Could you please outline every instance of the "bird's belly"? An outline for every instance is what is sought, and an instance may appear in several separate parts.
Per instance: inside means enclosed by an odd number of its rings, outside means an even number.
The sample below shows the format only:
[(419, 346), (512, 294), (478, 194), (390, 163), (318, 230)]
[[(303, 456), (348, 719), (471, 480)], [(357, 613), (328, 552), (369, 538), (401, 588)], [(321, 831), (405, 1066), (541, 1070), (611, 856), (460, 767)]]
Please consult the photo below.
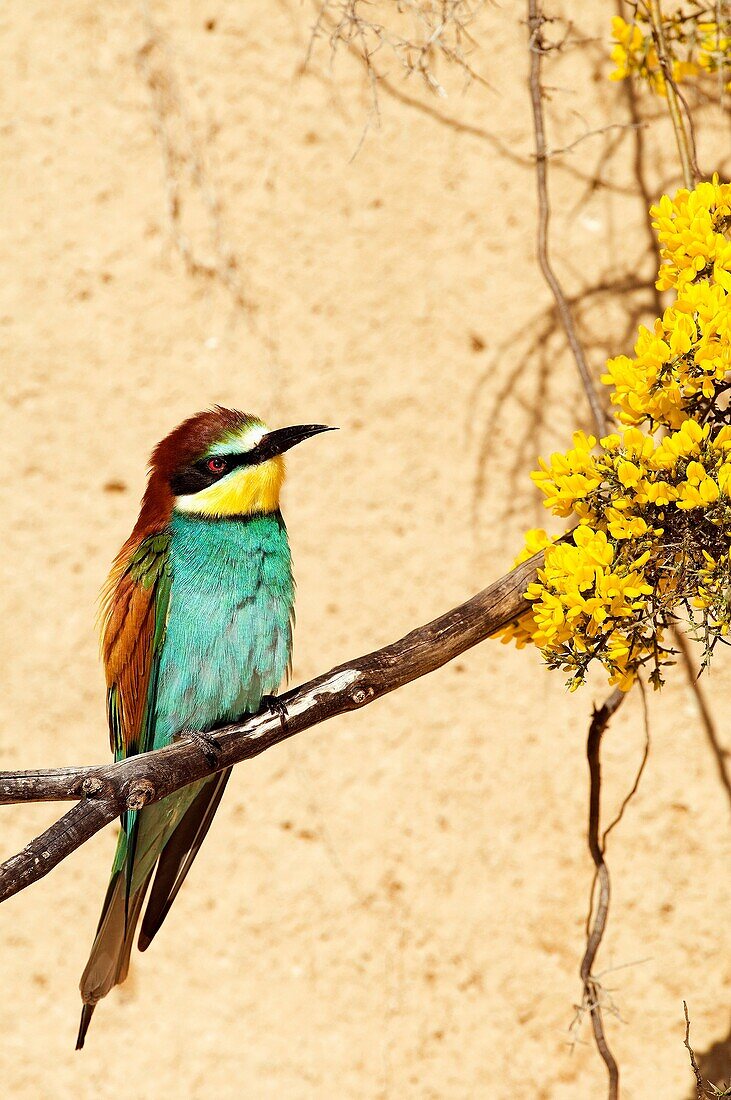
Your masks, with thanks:
[(156, 708), (155, 748), (168, 742), (182, 730), (206, 730), (259, 709), (262, 695), (275, 693), (285, 674), (291, 651), (292, 584), (286, 540), (280, 553), (275, 539), (274, 546), (246, 548), (234, 561), (225, 556), (216, 573), (189, 567), (196, 564), (185, 558), (180, 562), (173, 561), (173, 577), (167, 630), (161, 658)]

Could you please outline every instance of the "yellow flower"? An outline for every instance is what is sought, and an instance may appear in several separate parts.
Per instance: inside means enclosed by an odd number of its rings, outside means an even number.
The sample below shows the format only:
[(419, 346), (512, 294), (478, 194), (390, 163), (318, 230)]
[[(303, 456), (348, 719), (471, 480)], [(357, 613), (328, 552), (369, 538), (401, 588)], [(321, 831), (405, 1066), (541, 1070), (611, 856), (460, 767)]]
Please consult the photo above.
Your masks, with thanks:
[[(568, 672), (571, 691), (580, 684), (592, 659), (601, 661), (612, 683), (628, 691), (642, 665), (650, 662), (652, 683), (659, 686), (664, 655), (662, 628), (683, 608), (693, 607), (702, 621), (708, 652), (715, 637), (731, 634), (731, 436), (726, 391), (731, 388), (731, 186), (714, 179), (662, 199), (651, 211), (662, 250), (662, 265), (658, 285), (673, 292), (673, 300), (651, 326), (640, 326), (632, 357), (621, 355), (609, 360), (603, 381), (612, 387), (611, 400), (616, 410), (617, 429), (599, 440), (578, 431), (567, 452), (555, 451), (532, 475), (549, 510), (576, 523), (570, 536), (554, 542), (544, 530), (529, 531), (520, 561), (543, 549), (543, 563), (524, 596), (530, 609), (501, 634), (521, 646), (532, 640), (549, 663)], [(631, 63), (640, 44), (637, 25), (618, 20), (615, 30), (616, 46)], [(643, 63), (653, 64), (649, 50)]]
[(678, 487), (678, 498), (676, 504), (678, 509), (691, 509), (699, 507), (704, 507), (715, 502), (719, 497), (719, 487), (711, 478), (706, 478), (697, 484), (683, 483)]
[(731, 496), (731, 463), (724, 463), (717, 471), (718, 484), (720, 492), (727, 496)]
[(527, 560), (535, 554), (552, 544), (553, 540), (543, 529), (530, 529), (525, 533), (524, 540), (525, 544), (524, 549), (516, 556), (514, 563), (514, 567)]
[(677, 489), (665, 480), (649, 481), (643, 480), (638, 487), (637, 499), (639, 503), (650, 503), (658, 505), (666, 505), (677, 498)]
[(623, 516), (621, 512), (615, 509), (609, 508), (606, 513), (609, 532), (615, 539), (624, 539), (641, 537), (647, 532), (648, 526), (645, 520), (640, 516)]
[(705, 468), (700, 462), (692, 461), (688, 465), (686, 471), (686, 479), (691, 485), (698, 486), (706, 479), (707, 475)]
[[(678, 12), (663, 17), (664, 32), (672, 67), (673, 80), (678, 83), (719, 71), (726, 72), (731, 64), (731, 25), (721, 26), (715, 21), (698, 19), (698, 13), (682, 14)], [(619, 17), (614, 17), (611, 22), (613, 44), (610, 51), (610, 57), (616, 67), (609, 73), (609, 79), (617, 81), (634, 75), (645, 81), (657, 95), (667, 96), (666, 84), (654, 42), (652, 25), (641, 7), (635, 13), (631, 24)]]

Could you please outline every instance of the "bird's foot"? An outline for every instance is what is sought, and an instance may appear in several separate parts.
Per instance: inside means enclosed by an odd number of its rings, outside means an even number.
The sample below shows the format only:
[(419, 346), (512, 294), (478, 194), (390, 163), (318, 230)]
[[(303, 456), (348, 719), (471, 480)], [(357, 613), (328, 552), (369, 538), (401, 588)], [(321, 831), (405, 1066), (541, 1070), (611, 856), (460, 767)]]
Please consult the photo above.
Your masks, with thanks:
[(263, 695), (261, 701), (260, 708), (260, 712), (267, 710), (271, 713), (279, 716), (281, 727), (283, 730), (286, 728), (288, 713), (287, 705), (278, 696), (272, 695)]
[(219, 765), (221, 757), (222, 749), (220, 742), (212, 733), (190, 730), (182, 730), (177, 739), (190, 738), (201, 750), (208, 764), (214, 767)]

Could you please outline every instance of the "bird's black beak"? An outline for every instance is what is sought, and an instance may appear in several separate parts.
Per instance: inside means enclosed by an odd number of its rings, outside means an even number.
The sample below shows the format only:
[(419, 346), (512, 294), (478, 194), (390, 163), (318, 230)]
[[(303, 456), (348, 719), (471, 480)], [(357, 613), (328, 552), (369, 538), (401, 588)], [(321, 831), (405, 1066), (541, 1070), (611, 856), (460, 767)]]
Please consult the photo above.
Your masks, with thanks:
[(263, 461), (284, 453), (311, 436), (338, 429), (323, 425), (297, 425), (274, 430), (265, 434), (255, 448), (257, 461)]

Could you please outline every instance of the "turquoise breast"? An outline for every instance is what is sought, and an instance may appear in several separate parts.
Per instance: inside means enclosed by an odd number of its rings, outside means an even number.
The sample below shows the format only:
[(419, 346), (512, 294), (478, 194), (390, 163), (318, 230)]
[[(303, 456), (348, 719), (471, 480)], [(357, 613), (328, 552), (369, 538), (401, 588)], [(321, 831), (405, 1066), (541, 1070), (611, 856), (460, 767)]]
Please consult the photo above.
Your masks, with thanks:
[(185, 730), (205, 731), (259, 709), (262, 696), (276, 692), (287, 670), (291, 654), (294, 593), (290, 551), (285, 526), (278, 513), (247, 518), (211, 520), (176, 513), (171, 523), (170, 559), (172, 580), (167, 629), (161, 657), (155, 712), (155, 749), (170, 742), (175, 735)]

